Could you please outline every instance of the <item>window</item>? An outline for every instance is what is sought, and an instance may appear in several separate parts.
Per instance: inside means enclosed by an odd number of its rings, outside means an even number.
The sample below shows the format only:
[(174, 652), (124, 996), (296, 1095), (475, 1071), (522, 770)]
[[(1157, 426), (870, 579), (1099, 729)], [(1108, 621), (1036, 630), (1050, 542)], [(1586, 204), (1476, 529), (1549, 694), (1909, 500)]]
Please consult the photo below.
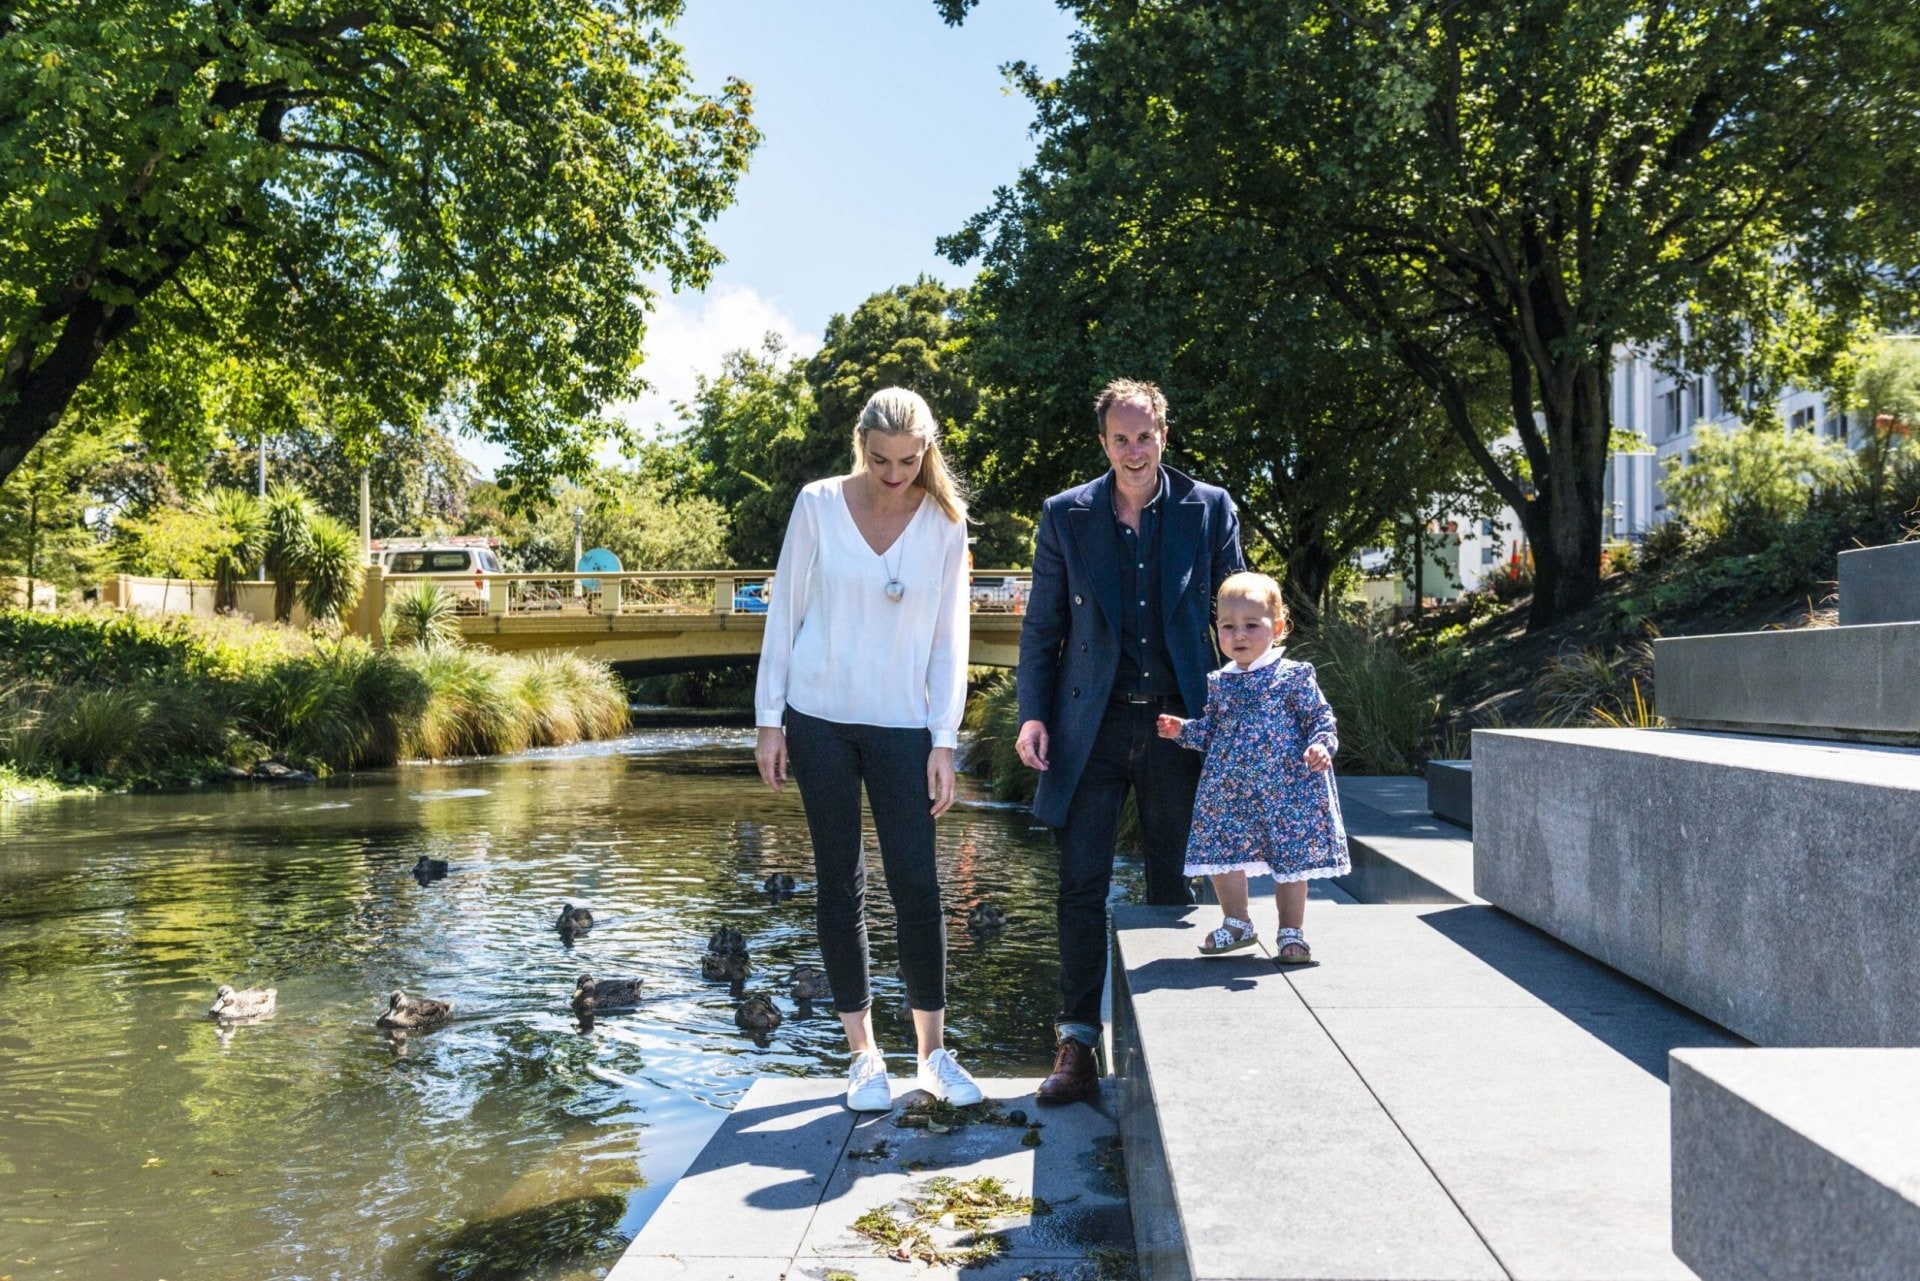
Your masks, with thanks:
[(1789, 418), (1789, 428), (1793, 431), (1813, 431), (1815, 424), (1815, 409), (1810, 406), (1793, 411)]
[(1705, 381), (1704, 377), (1697, 377), (1689, 384), (1689, 395), (1694, 419), (1710, 418), (1706, 403)]
[(1844, 441), (1849, 438), (1849, 425), (1847, 413), (1829, 414), (1823, 425), (1823, 434)]
[(456, 573), (466, 570), (469, 564), (468, 553), (462, 550), (435, 550), (431, 551), (409, 551), (393, 553), (388, 565), (388, 572), (397, 575), (404, 575), (426, 573)]
[(1683, 394), (1680, 388), (1673, 388), (1662, 395), (1660, 417), (1663, 440), (1669, 440), (1681, 435), (1684, 418)]

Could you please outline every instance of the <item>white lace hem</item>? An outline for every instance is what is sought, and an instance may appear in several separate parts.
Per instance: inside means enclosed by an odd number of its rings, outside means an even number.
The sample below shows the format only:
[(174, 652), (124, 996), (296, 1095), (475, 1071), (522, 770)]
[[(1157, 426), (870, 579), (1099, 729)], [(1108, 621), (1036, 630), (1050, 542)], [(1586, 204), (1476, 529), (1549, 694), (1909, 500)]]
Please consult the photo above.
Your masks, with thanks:
[(1351, 872), (1350, 860), (1343, 858), (1338, 864), (1312, 868), (1300, 872), (1282, 873), (1275, 870), (1272, 865), (1261, 860), (1223, 864), (1186, 864), (1183, 871), (1184, 876), (1215, 875), (1236, 872), (1244, 872), (1251, 876), (1267, 875), (1279, 883), (1343, 876)]

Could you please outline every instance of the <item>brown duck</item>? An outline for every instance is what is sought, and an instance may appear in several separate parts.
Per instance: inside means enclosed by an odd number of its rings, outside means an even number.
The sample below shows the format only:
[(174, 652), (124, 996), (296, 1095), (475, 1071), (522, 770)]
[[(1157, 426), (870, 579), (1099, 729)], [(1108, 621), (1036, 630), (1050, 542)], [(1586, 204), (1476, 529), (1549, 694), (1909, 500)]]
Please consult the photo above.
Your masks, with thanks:
[(222, 985), (217, 989), (215, 1002), (208, 1009), (209, 1017), (224, 1022), (232, 1022), (269, 1016), (274, 1013), (276, 1006), (277, 988), (237, 990), (230, 985)]
[(423, 998), (408, 998), (400, 988), (391, 992), (388, 1010), (377, 1019), (376, 1026), (383, 1029), (420, 1030), (436, 1026), (450, 1019), (453, 1011), (453, 1003)]
[(643, 981), (637, 978), (615, 979), (604, 978), (596, 979), (592, 975), (583, 973), (578, 978), (572, 1001), (572, 1008), (577, 1012), (604, 1013), (636, 1009), (641, 1002)]
[(763, 993), (756, 993), (747, 997), (736, 1010), (735, 1021), (740, 1028), (762, 1035), (778, 1027), (783, 1019), (780, 1012), (771, 998)]

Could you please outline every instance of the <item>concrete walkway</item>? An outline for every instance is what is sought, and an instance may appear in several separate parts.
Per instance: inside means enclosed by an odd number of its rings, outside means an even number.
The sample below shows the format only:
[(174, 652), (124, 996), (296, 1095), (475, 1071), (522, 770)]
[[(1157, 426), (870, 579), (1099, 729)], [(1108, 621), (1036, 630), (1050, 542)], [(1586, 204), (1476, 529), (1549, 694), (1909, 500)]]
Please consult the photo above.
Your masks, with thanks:
[(1368, 903), (1481, 903), (1473, 891), (1472, 833), (1429, 813), (1426, 781), (1412, 776), (1338, 778), (1338, 786), (1343, 816), (1348, 833), (1353, 872), (1335, 882), (1356, 900)]
[[(1001, 1281), (1046, 1277), (1058, 1281), (1098, 1281), (1131, 1255), (1131, 1231), (1112, 1118), (1089, 1104), (1039, 1111), (1032, 1100), (1033, 1080), (981, 1081), (990, 1101), (998, 1101), (1001, 1121), (1017, 1110), (1040, 1124), (1037, 1145), (1028, 1146), (1029, 1126), (975, 1122), (946, 1133), (894, 1124), (924, 1093), (906, 1091), (897, 1079), (894, 1113), (853, 1115), (843, 1107), (840, 1080), (763, 1078), (754, 1085), (608, 1276), (610, 1281), (926, 1281)], [(997, 1221), (989, 1228), (1005, 1246), (1001, 1258), (962, 1270), (958, 1265), (896, 1261), (852, 1227), (862, 1215), (929, 1194), (930, 1181), (943, 1176), (965, 1184), (982, 1176), (998, 1178), (1013, 1195), (1037, 1197), (1034, 1212)], [(931, 1233), (941, 1248), (964, 1248), (975, 1235), (934, 1224)]]
[(1117, 908), (1115, 933), (1125, 972), (1116, 999), (1122, 1121), (1143, 1270), (1149, 1278), (1350, 1281), (1681, 1281), (1694, 1275), (1671, 1253), (1666, 1053), (1675, 1047), (1737, 1045), (1734, 1037), (1491, 907), (1342, 904), (1314, 902), (1306, 923), (1317, 964), (1283, 970), (1259, 954), (1203, 960), (1193, 950), (1215, 909)]

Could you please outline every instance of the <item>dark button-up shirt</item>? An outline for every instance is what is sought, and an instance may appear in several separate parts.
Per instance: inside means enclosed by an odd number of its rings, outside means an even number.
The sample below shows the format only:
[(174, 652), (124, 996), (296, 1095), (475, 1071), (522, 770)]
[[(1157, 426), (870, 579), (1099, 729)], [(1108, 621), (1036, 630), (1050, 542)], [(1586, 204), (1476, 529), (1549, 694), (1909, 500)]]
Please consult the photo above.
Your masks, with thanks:
[(1162, 571), (1162, 528), (1168, 484), (1163, 468), (1158, 493), (1142, 510), (1137, 532), (1120, 519), (1116, 505), (1112, 527), (1119, 542), (1121, 572), (1120, 659), (1113, 695), (1157, 697), (1177, 695), (1178, 685), (1165, 637), (1161, 589)]

